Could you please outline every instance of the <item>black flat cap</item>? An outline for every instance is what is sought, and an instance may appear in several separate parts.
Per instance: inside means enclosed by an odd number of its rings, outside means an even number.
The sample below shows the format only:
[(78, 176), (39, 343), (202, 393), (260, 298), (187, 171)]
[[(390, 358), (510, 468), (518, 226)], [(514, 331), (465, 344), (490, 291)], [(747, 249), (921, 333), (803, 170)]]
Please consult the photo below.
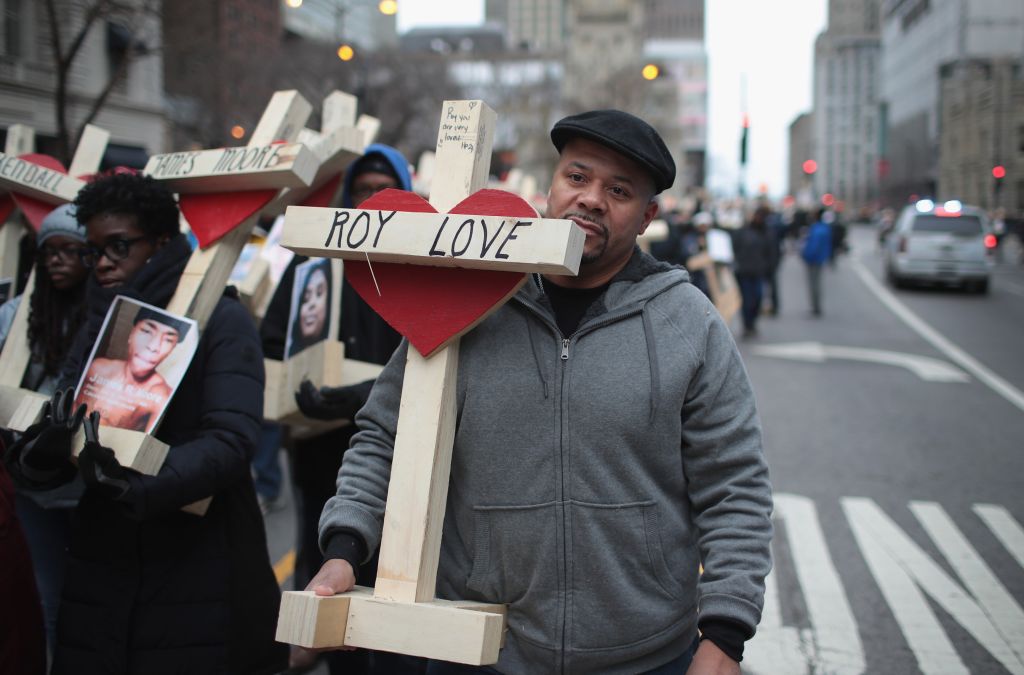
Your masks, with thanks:
[(660, 192), (672, 186), (675, 178), (675, 164), (663, 140), (653, 127), (638, 117), (622, 111), (607, 109), (586, 112), (566, 117), (555, 124), (550, 133), (552, 141), (560, 153), (571, 138), (582, 137), (599, 143), (635, 161), (648, 170), (654, 182), (656, 191)]

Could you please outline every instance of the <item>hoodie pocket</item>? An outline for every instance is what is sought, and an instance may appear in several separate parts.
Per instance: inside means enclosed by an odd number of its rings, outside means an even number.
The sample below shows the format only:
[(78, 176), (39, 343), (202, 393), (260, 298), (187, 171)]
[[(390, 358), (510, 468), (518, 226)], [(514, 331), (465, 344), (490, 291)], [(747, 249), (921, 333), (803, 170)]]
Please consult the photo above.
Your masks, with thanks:
[(654, 502), (608, 505), (572, 502), (570, 508), (571, 613), (569, 621), (569, 642), (574, 649), (587, 650), (610, 649), (624, 647), (652, 638), (676, 625), (692, 611), (696, 598), (686, 598), (684, 589), (669, 569), (663, 552), (657, 507)]
[(468, 588), (490, 601), (509, 605), (508, 620), (510, 626), (514, 626), (519, 637), (544, 647), (553, 647), (555, 641), (560, 639), (557, 632), (560, 618), (559, 603), (559, 559), (562, 548), (558, 536), (558, 506), (554, 503), (524, 506), (474, 506), (473, 564), (467, 584)]

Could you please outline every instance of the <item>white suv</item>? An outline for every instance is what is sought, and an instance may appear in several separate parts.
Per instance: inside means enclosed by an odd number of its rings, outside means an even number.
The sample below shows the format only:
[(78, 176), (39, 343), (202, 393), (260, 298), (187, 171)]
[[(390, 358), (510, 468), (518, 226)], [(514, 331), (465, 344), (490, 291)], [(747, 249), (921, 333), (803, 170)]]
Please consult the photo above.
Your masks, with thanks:
[(928, 200), (922, 200), (903, 210), (885, 244), (885, 276), (893, 285), (900, 287), (912, 281), (962, 285), (979, 293), (987, 293), (992, 265), (992, 254), (997, 242), (984, 212), (977, 208), (961, 205), (956, 199), (940, 205)]

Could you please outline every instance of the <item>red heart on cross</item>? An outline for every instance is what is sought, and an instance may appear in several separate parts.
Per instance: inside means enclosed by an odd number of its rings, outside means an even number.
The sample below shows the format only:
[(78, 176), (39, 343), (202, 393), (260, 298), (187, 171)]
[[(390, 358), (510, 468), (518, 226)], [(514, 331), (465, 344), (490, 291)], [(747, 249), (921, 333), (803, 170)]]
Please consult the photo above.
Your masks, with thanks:
[[(37, 231), (40, 229), (42, 221), (49, 213), (55, 209), (57, 205), (31, 197), (13, 192), (12, 196), (15, 202), (26, 218)], [(51, 170), (66, 174), (67, 170), (57, 159), (47, 155), (36, 153), (29, 153), (18, 156), (19, 158)]]
[[(373, 263), (372, 267), (365, 262), (345, 260), (345, 277), (365, 301), (423, 355), (427, 356), (453, 339), (467, 332), (496, 307), (512, 296), (527, 278), (524, 273), (392, 263)], [(537, 212), (525, 201), (513, 193), (485, 188), (473, 194), (449, 210), (453, 214), (537, 218)], [(418, 212), (436, 212), (433, 206), (415, 193), (392, 189), (377, 192), (358, 207), (371, 210)]]
[(264, 190), (194, 194), (183, 194), (179, 196), (179, 207), (199, 243), (200, 247), (204, 248), (220, 239), (272, 200), (279, 190), (274, 189)]
[(6, 223), (16, 205), (11, 194), (2, 194), (0, 197), (0, 224)]

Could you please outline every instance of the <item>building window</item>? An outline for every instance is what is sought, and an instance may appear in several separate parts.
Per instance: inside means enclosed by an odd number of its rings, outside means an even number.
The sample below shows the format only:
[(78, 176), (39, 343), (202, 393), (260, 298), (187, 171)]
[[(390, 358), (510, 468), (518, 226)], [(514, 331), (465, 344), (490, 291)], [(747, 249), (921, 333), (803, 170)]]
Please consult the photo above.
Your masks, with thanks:
[(21, 29), (22, 25), (22, 0), (2, 0), (2, 5), (0, 9), (0, 22), (2, 26), (0, 33), (0, 55), (16, 58), (22, 55)]

